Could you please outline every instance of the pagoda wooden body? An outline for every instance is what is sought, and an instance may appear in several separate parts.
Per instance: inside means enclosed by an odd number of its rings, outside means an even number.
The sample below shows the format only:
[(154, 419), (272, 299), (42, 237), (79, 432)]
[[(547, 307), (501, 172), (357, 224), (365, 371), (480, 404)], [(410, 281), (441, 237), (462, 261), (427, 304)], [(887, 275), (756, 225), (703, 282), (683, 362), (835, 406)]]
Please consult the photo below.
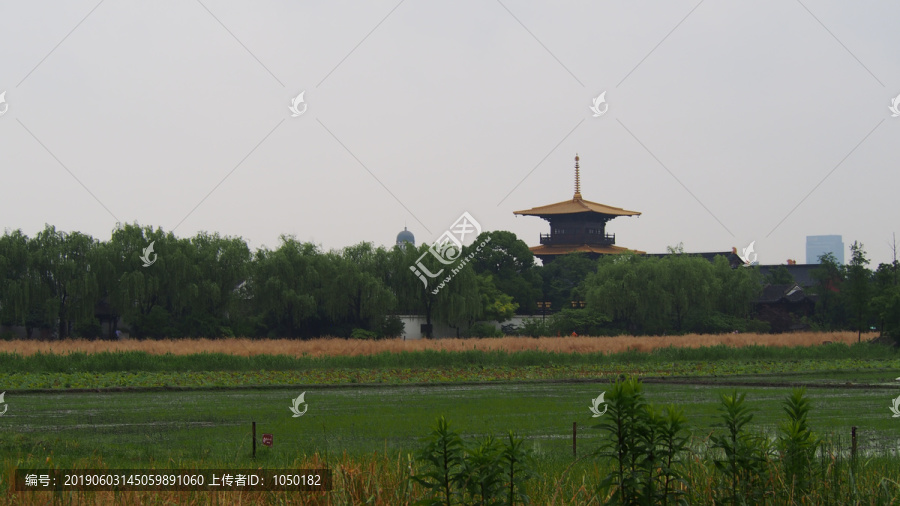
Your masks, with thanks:
[(575, 252), (587, 253), (591, 258), (609, 254), (620, 254), (629, 251), (640, 254), (644, 252), (617, 246), (615, 234), (606, 233), (606, 223), (612, 219), (621, 216), (638, 216), (642, 213), (584, 200), (580, 191), (580, 179), (579, 156), (575, 156), (575, 193), (571, 200), (514, 212), (514, 215), (537, 216), (550, 222), (550, 234), (540, 234), (540, 244), (529, 249), (545, 263), (557, 256)]

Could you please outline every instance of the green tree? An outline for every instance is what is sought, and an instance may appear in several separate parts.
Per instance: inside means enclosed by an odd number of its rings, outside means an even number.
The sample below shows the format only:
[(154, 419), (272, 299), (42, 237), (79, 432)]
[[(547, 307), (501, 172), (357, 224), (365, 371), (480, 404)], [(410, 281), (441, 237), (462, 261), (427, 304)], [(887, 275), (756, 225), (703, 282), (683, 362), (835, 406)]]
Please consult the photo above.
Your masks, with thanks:
[[(430, 251), (431, 245), (423, 244), (419, 248), (395, 246), (391, 253), (391, 262), (390, 287), (397, 298), (399, 308), (409, 314), (420, 314), (426, 316), (426, 324), (430, 329), (434, 321), (443, 322), (458, 328), (481, 317), (484, 309), (476, 274), (469, 263), (475, 255), (474, 251), (468, 254), (461, 253), (451, 263), (443, 263)], [(425, 271), (436, 277), (429, 277)]]
[[(230, 324), (231, 315), (239, 313), (240, 288), (248, 276), (250, 253), (246, 243), (240, 238), (221, 237), (217, 234), (199, 233), (194, 238), (176, 238), (173, 233), (136, 224), (117, 225), (109, 242), (101, 245), (100, 275), (102, 292), (114, 310), (129, 326), (136, 335), (142, 337), (216, 337), (222, 335), (231, 335)], [(153, 263), (147, 266), (141, 258), (152, 243), (153, 251), (148, 257)]]
[(509, 319), (515, 314), (518, 304), (513, 301), (513, 297), (502, 292), (495, 286), (492, 275), (484, 273), (477, 275), (478, 287), (483, 304), (483, 318), (501, 323)]
[(667, 255), (663, 260), (663, 269), (662, 288), (670, 300), (666, 305), (670, 308), (675, 330), (681, 332), (687, 330), (686, 324), (691, 323), (695, 325), (707, 318), (713, 309), (715, 292), (715, 287), (712, 264), (703, 258), (691, 256), (681, 253)]
[(849, 264), (845, 268), (845, 287), (846, 305), (851, 324), (858, 332), (858, 341), (861, 341), (861, 333), (864, 328), (868, 329), (869, 325), (871, 294), (871, 281), (872, 273), (867, 267), (869, 261), (866, 257), (863, 245), (855, 241), (850, 247), (851, 257)]
[(758, 267), (743, 267), (733, 268), (724, 256), (718, 255), (713, 262), (713, 294), (712, 301), (714, 310), (719, 313), (738, 318), (747, 318), (752, 311), (755, 303), (762, 291), (763, 284)]
[(794, 277), (791, 275), (786, 266), (780, 265), (769, 272), (766, 281), (771, 284), (791, 284), (795, 283)]
[(332, 280), (323, 286), (325, 292), (323, 303), (327, 311), (327, 316), (335, 321), (345, 322), (357, 327), (374, 330), (382, 319), (397, 306), (396, 298), (386, 283), (389, 273), (390, 264), (387, 251), (382, 248), (374, 248), (372, 244), (364, 242), (357, 245), (345, 248), (339, 255), (333, 254), (327, 256), (333, 273), (326, 278)]
[(95, 305), (99, 299), (99, 290), (96, 265), (97, 261), (98, 242), (91, 237), (77, 232), (67, 233), (58, 230), (54, 227), (48, 225), (29, 242), (29, 257), (40, 280), (37, 296), (43, 303), (46, 319), (56, 321), (58, 325), (58, 338), (63, 339), (69, 337), (72, 326), (76, 321), (94, 318)]
[(30, 239), (19, 230), (10, 233), (6, 232), (0, 239), (0, 324), (24, 326), (26, 330), (26, 335), (30, 338), (34, 329), (39, 327), (48, 328), (56, 318), (52, 315), (48, 316), (43, 306), (43, 301), (40, 296), (41, 286), (41, 278), (32, 261), (29, 244)]
[(873, 276), (873, 286), (872, 311), (878, 320), (882, 335), (893, 337), (900, 344), (900, 262), (895, 260), (889, 264), (881, 263)]
[[(474, 253), (471, 264), (476, 274), (491, 274), (495, 285), (502, 293), (510, 295), (519, 308), (526, 311), (533, 311), (536, 307), (536, 301), (542, 297), (542, 281), (534, 262), (534, 256), (525, 242), (519, 240), (514, 233), (506, 231), (493, 231), (481, 233), (470, 246), (464, 249), (463, 256)], [(488, 241), (480, 251), (475, 251), (484, 241)]]
[(543, 300), (550, 301), (554, 309), (568, 308), (573, 300), (583, 300), (583, 293), (575, 291), (580, 287), (587, 276), (597, 270), (597, 262), (589, 258), (585, 253), (571, 253), (557, 258), (539, 268), (539, 272), (543, 282)]
[(845, 308), (841, 300), (841, 293), (843, 281), (842, 269), (833, 254), (827, 253), (819, 257), (819, 267), (811, 271), (810, 275), (815, 281), (813, 292), (817, 295), (816, 308), (816, 319), (827, 328), (842, 328), (845, 324)]
[(317, 266), (317, 257), (321, 255), (314, 244), (298, 242), (294, 237), (281, 236), (281, 245), (275, 251), (264, 248), (257, 250), (248, 289), (257, 313), (272, 337), (279, 335), (293, 337), (313, 335), (313, 318), (317, 315), (318, 303), (316, 296), (319, 292), (322, 281)]

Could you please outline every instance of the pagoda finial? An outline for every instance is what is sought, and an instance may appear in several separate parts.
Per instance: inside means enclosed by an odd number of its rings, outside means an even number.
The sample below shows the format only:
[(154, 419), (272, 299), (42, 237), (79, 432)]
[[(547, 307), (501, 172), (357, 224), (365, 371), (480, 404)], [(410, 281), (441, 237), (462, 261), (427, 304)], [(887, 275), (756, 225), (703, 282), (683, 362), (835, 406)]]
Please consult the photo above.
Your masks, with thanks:
[(576, 152), (575, 161), (575, 191), (573, 199), (578, 200), (583, 199), (580, 191), (580, 175), (579, 162), (580, 158)]

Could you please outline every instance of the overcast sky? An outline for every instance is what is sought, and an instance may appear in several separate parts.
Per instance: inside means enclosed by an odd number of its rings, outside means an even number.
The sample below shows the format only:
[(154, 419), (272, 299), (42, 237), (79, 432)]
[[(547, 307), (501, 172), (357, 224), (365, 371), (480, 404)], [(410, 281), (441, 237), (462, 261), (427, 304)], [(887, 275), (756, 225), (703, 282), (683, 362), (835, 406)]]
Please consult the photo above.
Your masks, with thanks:
[[(512, 212), (573, 198), (573, 155), (581, 155), (582, 192), (585, 199), (644, 213), (638, 218), (617, 218), (608, 225), (619, 245), (655, 253), (682, 242), (686, 251), (723, 251), (755, 241), (760, 263), (804, 262), (806, 235), (837, 234), (864, 243), (874, 265), (891, 260), (891, 234), (898, 231), (898, 141), (900, 120), (888, 110), (900, 89), (900, 3), (893, 1), (846, 2), (837, 0), (596, 2), (450, 1), (285, 2), (77, 0), (56, 4), (20, 0), (0, 2), (0, 93), (5, 92), (0, 119), (0, 228), (35, 234), (47, 223), (107, 241), (117, 221), (157, 226), (184, 238), (202, 230), (244, 238), (252, 248), (277, 247), (281, 233), (331, 249), (367, 241), (388, 246), (406, 225), (420, 243), (433, 241), (466, 210), (487, 230), (509, 230), (533, 247), (550, 226), (536, 217), (515, 217)], [(605, 91), (607, 114), (594, 118), (592, 100)], [(302, 115), (293, 118), (288, 106), (303, 91)]]

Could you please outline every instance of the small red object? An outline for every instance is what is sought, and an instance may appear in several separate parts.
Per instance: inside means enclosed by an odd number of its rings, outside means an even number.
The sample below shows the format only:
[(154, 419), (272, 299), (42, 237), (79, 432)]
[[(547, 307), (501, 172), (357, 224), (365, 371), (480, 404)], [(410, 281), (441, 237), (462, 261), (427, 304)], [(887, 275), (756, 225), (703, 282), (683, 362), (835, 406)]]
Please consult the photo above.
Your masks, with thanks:
[(273, 445), (273, 435), (271, 434), (262, 434), (262, 444), (266, 446), (272, 447)]

